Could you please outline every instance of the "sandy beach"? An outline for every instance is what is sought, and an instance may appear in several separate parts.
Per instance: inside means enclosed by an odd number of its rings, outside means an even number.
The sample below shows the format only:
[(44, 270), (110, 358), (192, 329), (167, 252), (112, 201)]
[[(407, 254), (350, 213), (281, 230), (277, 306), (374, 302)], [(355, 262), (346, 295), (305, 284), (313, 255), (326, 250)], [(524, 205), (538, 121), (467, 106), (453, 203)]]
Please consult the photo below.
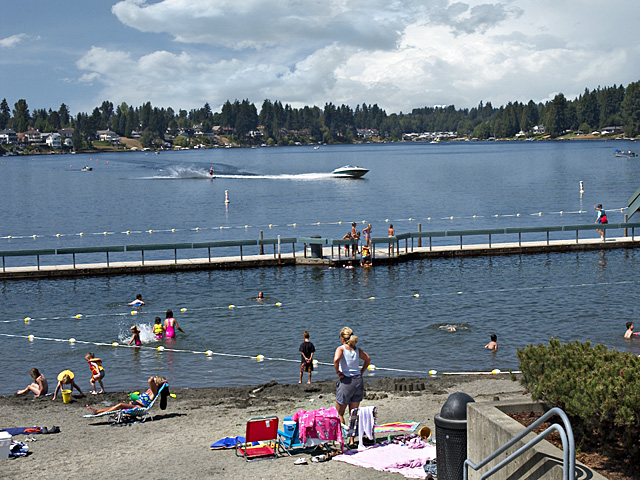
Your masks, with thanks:
[[(64, 405), (60, 397), (54, 402), (49, 397), (34, 399), (32, 395), (0, 397), (0, 428), (40, 426), (49, 428), (59, 425), (61, 432), (57, 434), (21, 435), (12, 438), (19, 441), (32, 437), (38, 440), (29, 443), (30, 456), (0, 461), (0, 477), (14, 479), (42, 478), (53, 479), (70, 479), (90, 476), (119, 478), (140, 476), (150, 479), (236, 478), (241, 479), (296, 479), (365, 478), (369, 479), (402, 478), (399, 474), (375, 471), (333, 461), (296, 466), (293, 461), (310, 454), (299, 454), (274, 460), (249, 463), (236, 456), (233, 450), (211, 451), (209, 445), (222, 437), (244, 435), (245, 421), (254, 416), (276, 415), (281, 419), (301, 409), (310, 410), (335, 405), (335, 386), (334, 382), (320, 382), (309, 385), (285, 385), (273, 383), (248, 387), (173, 390), (177, 398), (170, 398), (166, 411), (154, 406), (154, 420), (125, 426), (110, 426), (105, 418), (85, 419), (85, 403), (98, 408), (123, 401), (127, 395), (123, 392), (81, 397), (75, 393), (70, 403)], [(378, 422), (418, 421), (434, 430), (434, 418), (450, 394), (460, 391), (471, 395), (477, 402), (523, 398), (523, 388), (506, 375), (462, 376), (436, 378), (379, 378), (366, 380), (366, 397), (362, 404), (378, 406)], [(144, 386), (143, 378), (138, 389)]]

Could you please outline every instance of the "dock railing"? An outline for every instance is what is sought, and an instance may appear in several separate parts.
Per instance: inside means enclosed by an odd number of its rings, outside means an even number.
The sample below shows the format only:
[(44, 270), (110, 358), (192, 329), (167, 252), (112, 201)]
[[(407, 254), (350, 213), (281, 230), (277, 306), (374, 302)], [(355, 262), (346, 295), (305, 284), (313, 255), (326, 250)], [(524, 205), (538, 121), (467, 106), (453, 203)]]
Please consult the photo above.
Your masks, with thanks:
[[(142, 266), (145, 261), (145, 252), (156, 251), (173, 251), (173, 262), (178, 264), (178, 251), (207, 249), (209, 262), (212, 262), (212, 249), (228, 248), (239, 248), (240, 260), (244, 260), (243, 247), (261, 247), (265, 245), (273, 245), (273, 253), (274, 259), (283, 244), (290, 245), (294, 259), (297, 245), (303, 245), (305, 257), (307, 246), (313, 245), (322, 248), (328, 244), (331, 248), (331, 260), (335, 259), (334, 247), (338, 247), (338, 260), (341, 261), (341, 247), (348, 245), (352, 248), (358, 249), (358, 241), (354, 239), (331, 239), (315, 237), (283, 237), (275, 238), (216, 241), (206, 242), (96, 246), (17, 250), (0, 250), (3, 272), (6, 271), (6, 257), (35, 257), (38, 270), (40, 270), (42, 256), (47, 256), (72, 255), (73, 268), (76, 268), (76, 255), (106, 253), (106, 265), (110, 265), (110, 253), (140, 252)], [(552, 232), (575, 232), (575, 243), (579, 244), (580, 232), (602, 230), (606, 236), (608, 230), (631, 230), (631, 240), (635, 242), (635, 228), (640, 228), (640, 222), (621, 223), (576, 225), (528, 227), (512, 227), (493, 229), (427, 231), (403, 233), (390, 237), (375, 237), (371, 239), (372, 247), (372, 259), (375, 258), (375, 245), (387, 245), (389, 256), (391, 256), (391, 246), (395, 247), (395, 256), (401, 256), (400, 247), (401, 240), (405, 240), (404, 254), (409, 253), (408, 240), (412, 239), (410, 251), (414, 252), (414, 239), (429, 239), (428, 251), (433, 251), (433, 239), (451, 237), (458, 237), (460, 251), (466, 246), (479, 245), (479, 243), (464, 242), (470, 237), (488, 237), (488, 248), (492, 248), (496, 236), (518, 236), (518, 245), (521, 246), (523, 235), (539, 233), (546, 233), (546, 244), (550, 244)], [(55, 265), (62, 265), (60, 261)]]

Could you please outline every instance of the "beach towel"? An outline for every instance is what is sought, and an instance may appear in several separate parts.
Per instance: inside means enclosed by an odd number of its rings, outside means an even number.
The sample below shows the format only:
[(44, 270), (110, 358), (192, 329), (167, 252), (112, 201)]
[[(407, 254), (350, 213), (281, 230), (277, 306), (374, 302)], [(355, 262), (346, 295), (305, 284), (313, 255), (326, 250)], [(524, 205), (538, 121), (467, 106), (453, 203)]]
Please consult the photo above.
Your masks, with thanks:
[(0, 431), (4, 432), (8, 432), (12, 436), (24, 434), (27, 435), (38, 434), (43, 433), (41, 427), (35, 426), (33, 427), (23, 427), (7, 428), (0, 430)]
[(376, 435), (378, 434), (383, 435), (393, 433), (405, 433), (412, 432), (416, 430), (420, 424), (420, 422), (395, 422), (389, 423), (374, 426), (374, 431)]
[[(236, 437), (226, 437), (219, 440), (210, 445), (210, 449), (217, 450), (227, 449), (231, 449), (235, 448), (237, 443), (245, 443), (245, 436), (238, 436)], [(252, 446), (259, 444), (253, 441)]]
[(381, 471), (387, 471), (401, 474), (406, 478), (425, 478), (425, 473), (424, 466), (427, 461), (436, 458), (436, 449), (435, 445), (427, 445), (423, 448), (410, 448), (404, 445), (390, 443), (372, 446), (364, 450), (350, 450), (333, 458), (333, 460), (367, 468), (372, 468)]
[(370, 440), (374, 440), (374, 431), (375, 421), (374, 412), (377, 407), (369, 406), (364, 407), (360, 407), (358, 410), (358, 419), (359, 427), (358, 431), (359, 439), (359, 449), (363, 449), (365, 448), (363, 443), (364, 435)]

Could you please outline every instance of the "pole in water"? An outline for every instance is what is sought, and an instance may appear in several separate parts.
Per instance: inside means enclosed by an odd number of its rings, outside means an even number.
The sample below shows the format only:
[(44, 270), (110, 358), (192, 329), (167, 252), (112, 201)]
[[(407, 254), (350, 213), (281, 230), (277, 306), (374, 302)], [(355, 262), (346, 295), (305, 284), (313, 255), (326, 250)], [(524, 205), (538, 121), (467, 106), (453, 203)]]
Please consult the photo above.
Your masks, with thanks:
[(580, 181), (580, 194), (583, 195), (584, 193), (584, 186), (583, 181)]
[(225, 190), (225, 204), (229, 204), (230, 202), (228, 195), (228, 190)]

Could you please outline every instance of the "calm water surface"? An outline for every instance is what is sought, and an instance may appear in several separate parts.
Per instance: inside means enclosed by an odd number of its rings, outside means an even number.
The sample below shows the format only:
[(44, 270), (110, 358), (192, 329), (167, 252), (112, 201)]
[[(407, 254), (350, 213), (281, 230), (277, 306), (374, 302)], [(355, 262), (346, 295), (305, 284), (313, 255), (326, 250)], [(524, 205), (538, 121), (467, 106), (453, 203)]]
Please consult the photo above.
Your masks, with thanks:
[[(89, 370), (82, 357), (91, 350), (102, 359), (108, 374), (104, 383), (109, 390), (140, 388), (149, 374), (164, 374), (177, 387), (252, 384), (276, 379), (281, 382), (297, 382), (297, 352), (303, 330), (309, 330), (320, 362), (331, 362), (340, 327), (351, 325), (377, 368), (375, 375), (419, 375), (431, 369), (446, 372), (517, 368), (516, 348), (554, 338), (589, 340), (640, 354), (640, 340), (623, 340), (625, 321), (640, 323), (636, 250), (523, 256), (419, 261), (395, 266), (348, 270), (307, 267), (80, 279), (0, 282), (1, 394), (9, 394), (29, 381), (28, 370), (35, 365), (52, 381), (59, 371), (69, 367), (77, 373), (82, 388), (88, 389)], [(256, 238), (261, 229), (266, 237), (318, 235), (341, 238), (351, 221), (372, 223), (375, 235), (385, 235), (389, 220), (399, 232), (422, 230), (591, 223), (594, 219), (593, 203), (603, 203), (612, 222), (623, 221), (621, 209), (638, 186), (640, 161), (614, 158), (612, 152), (627, 142), (405, 144), (241, 149), (177, 152), (1, 158), (0, 250)], [(170, 307), (187, 334), (163, 343), (151, 338), (150, 325)], [(330, 171), (343, 164), (357, 164), (372, 170), (360, 181), (331, 178)], [(110, 347), (111, 342), (127, 343), (131, 324), (141, 327), (145, 344), (141, 350)], [(126, 304), (140, 291), (148, 304), (134, 317)], [(498, 334), (500, 349), (495, 355), (483, 350), (492, 332)], [(314, 374), (316, 379), (333, 379), (333, 367), (320, 365)], [(241, 355), (286, 359), (257, 362)], [(252, 299), (261, 289), (268, 298), (261, 304)], [(218, 177), (211, 182), (207, 172), (212, 165)], [(205, 355), (206, 350), (242, 357)], [(224, 190), (228, 190), (231, 204), (224, 206)], [(93, 166), (93, 172), (79, 172), (84, 164)], [(585, 195), (579, 195), (579, 181), (585, 184)], [(159, 345), (181, 351), (156, 351)], [(456, 333), (447, 332), (446, 325), (456, 325)]]

